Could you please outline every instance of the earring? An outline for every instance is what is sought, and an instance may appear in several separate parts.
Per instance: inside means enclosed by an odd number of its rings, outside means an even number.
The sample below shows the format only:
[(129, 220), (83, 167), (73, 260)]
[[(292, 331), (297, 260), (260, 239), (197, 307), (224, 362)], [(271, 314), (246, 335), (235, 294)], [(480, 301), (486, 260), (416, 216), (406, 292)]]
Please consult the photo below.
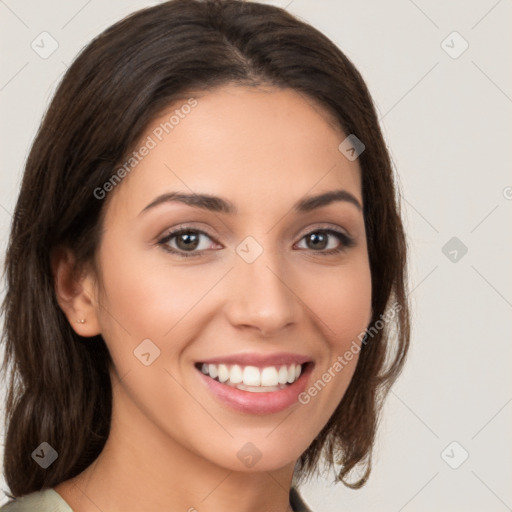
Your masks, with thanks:
[(84, 319), (79, 319), (77, 320), (76, 321), (76, 322), (82, 324), (86, 322), (86, 320)]

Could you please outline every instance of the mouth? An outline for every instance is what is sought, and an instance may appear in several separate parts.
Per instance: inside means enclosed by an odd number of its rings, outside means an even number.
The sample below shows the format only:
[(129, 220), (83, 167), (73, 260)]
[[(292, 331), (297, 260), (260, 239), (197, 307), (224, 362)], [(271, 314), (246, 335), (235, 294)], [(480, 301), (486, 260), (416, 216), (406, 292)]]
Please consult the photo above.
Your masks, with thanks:
[(210, 395), (220, 404), (238, 412), (256, 415), (260, 415), (277, 413), (297, 404), (300, 395), (306, 387), (314, 366), (313, 361), (295, 362), (286, 362), (286, 364), (268, 365), (268, 363), (254, 363), (253, 365), (233, 364), (216, 360), (215, 362), (198, 362), (194, 365), (200, 380)]
[(255, 393), (275, 392), (284, 389), (297, 381), (311, 362), (301, 363), (293, 363), (285, 365), (272, 365), (261, 367), (250, 365), (228, 364), (215, 364), (198, 362), (194, 366), (205, 375), (222, 384), (244, 391)]

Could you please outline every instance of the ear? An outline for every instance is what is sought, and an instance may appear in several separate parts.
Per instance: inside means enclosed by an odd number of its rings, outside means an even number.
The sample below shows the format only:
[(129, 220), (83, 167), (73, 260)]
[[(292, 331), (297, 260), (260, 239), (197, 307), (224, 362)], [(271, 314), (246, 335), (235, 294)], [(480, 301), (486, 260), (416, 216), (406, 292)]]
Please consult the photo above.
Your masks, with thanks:
[(96, 279), (90, 270), (82, 270), (79, 275), (75, 258), (70, 248), (58, 247), (53, 252), (51, 256), (51, 264), (57, 301), (74, 331), (79, 335), (85, 337), (91, 337), (101, 333), (101, 327), (98, 320), (98, 305), (95, 294), (96, 286)]

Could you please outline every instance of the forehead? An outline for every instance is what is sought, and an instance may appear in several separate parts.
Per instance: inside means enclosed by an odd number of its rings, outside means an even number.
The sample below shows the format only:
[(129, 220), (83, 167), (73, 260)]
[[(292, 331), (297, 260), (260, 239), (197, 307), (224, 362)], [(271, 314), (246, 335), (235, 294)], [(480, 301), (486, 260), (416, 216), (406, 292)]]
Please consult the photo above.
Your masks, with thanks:
[(116, 208), (142, 208), (158, 194), (169, 191), (197, 192), (228, 197), (242, 210), (265, 205), (294, 202), (302, 196), (341, 187), (347, 189), (362, 202), (360, 172), (358, 161), (350, 161), (339, 151), (338, 146), (346, 137), (331, 114), (314, 100), (294, 90), (269, 87), (247, 87), (228, 85), (206, 92), (193, 93), (164, 110), (148, 127), (135, 150), (139, 155), (116, 190), (113, 202), (118, 202)]

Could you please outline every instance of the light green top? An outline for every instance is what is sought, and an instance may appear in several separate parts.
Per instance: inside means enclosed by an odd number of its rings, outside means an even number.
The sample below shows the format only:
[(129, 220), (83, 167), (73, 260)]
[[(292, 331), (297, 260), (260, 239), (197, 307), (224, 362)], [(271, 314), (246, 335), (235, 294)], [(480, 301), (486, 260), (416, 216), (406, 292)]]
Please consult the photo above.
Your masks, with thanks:
[[(48, 489), (31, 493), (10, 502), (0, 508), (0, 512), (73, 512), (73, 510), (54, 489), (48, 487)], [(290, 502), (295, 512), (312, 512), (302, 500), (295, 488), (292, 488), (290, 494)]]
[(0, 508), (0, 512), (74, 512), (71, 508), (57, 492), (51, 488), (48, 489), (31, 493), (8, 503)]

